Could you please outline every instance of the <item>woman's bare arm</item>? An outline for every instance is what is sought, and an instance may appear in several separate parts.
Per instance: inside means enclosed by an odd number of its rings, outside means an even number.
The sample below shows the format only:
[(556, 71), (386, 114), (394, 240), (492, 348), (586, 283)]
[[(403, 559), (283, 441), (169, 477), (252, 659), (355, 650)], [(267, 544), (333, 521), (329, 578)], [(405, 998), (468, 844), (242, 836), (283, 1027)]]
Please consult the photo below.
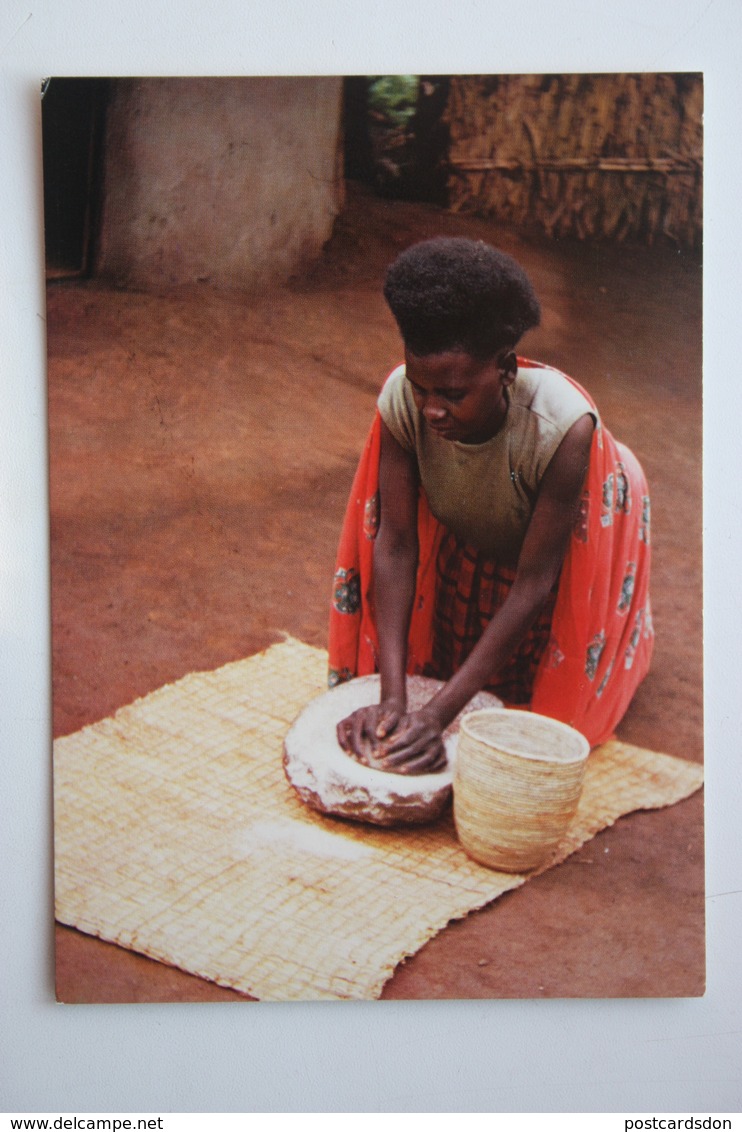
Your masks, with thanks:
[(406, 673), (408, 632), (415, 590), (418, 555), (417, 520), (419, 482), (416, 458), (400, 445), (382, 421), (379, 477), (380, 521), (374, 547), (374, 601), (379, 644), (379, 667), (381, 679), (380, 704), (358, 710), (338, 725), (338, 739), (344, 747), (360, 754), (362, 742), (379, 740), (393, 731), (406, 709)]
[(404, 450), (382, 421), (381, 453), (379, 474), (380, 522), (374, 549), (374, 596), (379, 644), (379, 664), (381, 680), (381, 699), (398, 699), (406, 703), (405, 677), (408, 633), (415, 590), (418, 555), (417, 519), (419, 484), (417, 464), (414, 455)]

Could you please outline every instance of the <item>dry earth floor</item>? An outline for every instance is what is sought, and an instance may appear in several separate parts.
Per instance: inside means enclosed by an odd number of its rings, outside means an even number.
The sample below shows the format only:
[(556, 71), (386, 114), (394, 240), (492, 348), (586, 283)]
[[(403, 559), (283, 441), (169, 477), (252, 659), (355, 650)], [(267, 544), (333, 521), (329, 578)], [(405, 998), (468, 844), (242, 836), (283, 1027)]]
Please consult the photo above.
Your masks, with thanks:
[[(430, 235), (460, 233), (488, 239), (516, 255), (532, 277), (543, 304), (543, 325), (523, 342), (521, 352), (564, 369), (590, 389), (610, 430), (634, 449), (647, 470), (653, 497), (655, 653), (653, 668), (618, 730), (625, 741), (697, 761), (702, 759), (701, 553), (701, 271), (696, 258), (676, 250), (599, 246), (525, 239), (486, 222), (425, 206), (378, 200), (353, 189), (323, 259), (309, 276), (260, 297), (198, 289), (154, 295), (107, 289), (96, 283), (51, 283), (48, 298), (55, 735), (67, 734), (189, 671), (209, 669), (263, 649), (286, 633), (324, 647), (335, 548), (349, 486), (379, 386), (401, 355), (397, 334), (379, 291), (385, 265), (407, 244)], [(702, 994), (704, 979), (703, 802), (700, 794), (668, 810), (629, 815), (554, 870), (443, 931), (397, 971), (383, 992), (387, 998), (676, 996)], [(243, 996), (66, 928), (57, 927), (57, 990), (65, 1002), (235, 999)]]

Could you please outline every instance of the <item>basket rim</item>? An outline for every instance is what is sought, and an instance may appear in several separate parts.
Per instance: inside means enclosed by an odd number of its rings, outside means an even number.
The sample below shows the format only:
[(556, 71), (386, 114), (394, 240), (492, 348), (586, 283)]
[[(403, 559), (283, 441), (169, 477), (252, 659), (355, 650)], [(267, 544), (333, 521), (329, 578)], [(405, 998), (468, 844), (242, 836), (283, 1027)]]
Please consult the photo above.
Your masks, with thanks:
[[(471, 712), (461, 718), (460, 727), (460, 736), (465, 733), (474, 740), (482, 742), (507, 754), (526, 759), (533, 762), (547, 763), (551, 765), (569, 765), (585, 761), (590, 753), (590, 743), (580, 731), (568, 724), (545, 715), (527, 710), (511, 708), (482, 708)], [(506, 716), (511, 718), (515, 716), (543, 722), (577, 740), (580, 748), (576, 756), (565, 758), (555, 758), (539, 754), (534, 754), (519, 750), (515, 750), (506, 742), (494, 743), (476, 734), (472, 729), (472, 725), (483, 716), (502, 718)]]

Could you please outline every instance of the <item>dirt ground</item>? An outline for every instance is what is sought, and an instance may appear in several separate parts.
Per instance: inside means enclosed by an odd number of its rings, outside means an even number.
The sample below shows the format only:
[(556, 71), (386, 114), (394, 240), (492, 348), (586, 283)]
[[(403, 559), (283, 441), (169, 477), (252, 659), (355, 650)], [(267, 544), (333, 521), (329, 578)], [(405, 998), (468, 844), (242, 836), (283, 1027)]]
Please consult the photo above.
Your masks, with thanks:
[[(640, 456), (652, 487), (653, 602), (657, 639), (653, 667), (618, 731), (622, 740), (697, 761), (702, 760), (701, 451), (701, 270), (694, 257), (676, 250), (597, 246), (527, 240), (483, 221), (426, 206), (378, 200), (353, 187), (322, 261), (307, 277), (259, 297), (201, 289), (156, 295), (105, 289), (94, 283), (53, 282), (48, 297), (55, 736), (68, 734), (169, 681), (252, 654), (288, 634), (324, 647), (335, 548), (351, 479), (382, 379), (401, 358), (400, 344), (379, 290), (384, 267), (405, 245), (430, 235), (459, 233), (487, 239), (515, 255), (531, 275), (543, 305), (543, 325), (522, 343), (521, 352), (564, 369), (590, 389), (608, 427)], [(668, 810), (628, 815), (560, 866), (446, 929), (396, 970), (383, 998), (589, 997), (697, 995), (704, 986), (703, 802), (700, 793)], [(57, 995), (66, 1002), (240, 999), (244, 996), (58, 925)]]

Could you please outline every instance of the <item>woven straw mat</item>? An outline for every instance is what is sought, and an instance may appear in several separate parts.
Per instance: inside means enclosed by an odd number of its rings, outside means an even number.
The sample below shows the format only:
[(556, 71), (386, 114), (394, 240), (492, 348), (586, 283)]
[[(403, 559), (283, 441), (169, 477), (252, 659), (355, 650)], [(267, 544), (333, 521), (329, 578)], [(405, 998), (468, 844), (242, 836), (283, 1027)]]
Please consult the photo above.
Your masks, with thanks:
[[(304, 807), (284, 778), (281, 741), (299, 711), (326, 688), (326, 652), (289, 639), (254, 657), (182, 679), (55, 743), (56, 914), (61, 922), (263, 1000), (375, 999), (397, 964), (445, 926), (529, 879), (489, 870), (472, 862), (458, 845), (450, 815), (429, 827), (402, 831), (374, 828), (322, 816)], [(703, 773), (696, 764), (611, 741), (591, 754), (579, 812), (551, 865), (559, 862), (625, 812), (671, 805), (700, 787)]]

